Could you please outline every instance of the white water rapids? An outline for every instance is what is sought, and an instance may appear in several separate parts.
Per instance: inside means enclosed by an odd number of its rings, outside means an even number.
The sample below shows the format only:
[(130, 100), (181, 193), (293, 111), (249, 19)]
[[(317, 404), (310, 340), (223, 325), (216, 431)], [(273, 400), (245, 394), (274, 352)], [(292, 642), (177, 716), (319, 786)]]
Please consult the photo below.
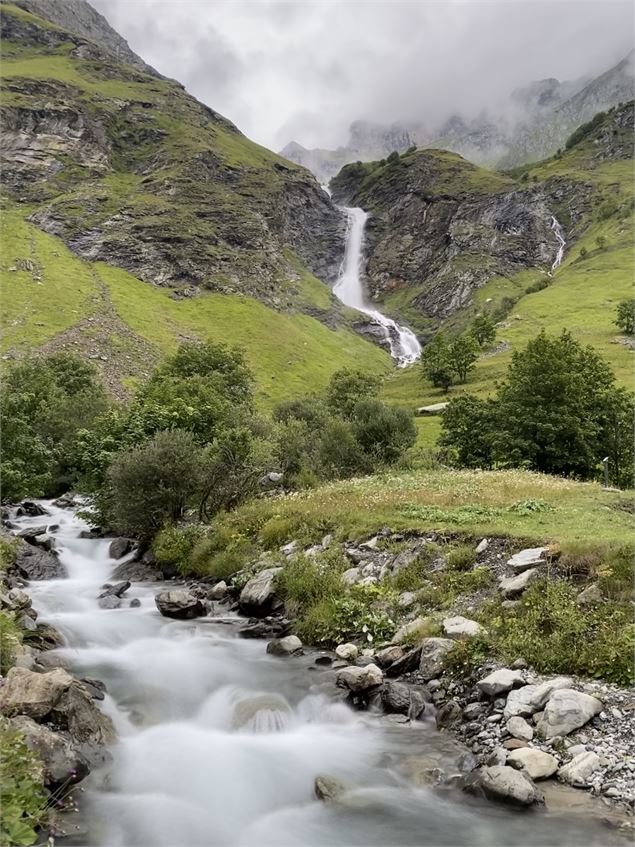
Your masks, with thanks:
[(389, 342), (391, 355), (396, 361), (399, 367), (403, 367), (416, 361), (421, 356), (421, 345), (412, 331), (389, 318), (368, 304), (361, 279), (364, 231), (368, 215), (362, 208), (341, 207), (348, 217), (348, 227), (344, 259), (339, 279), (333, 289), (334, 293), (342, 303), (368, 316), (383, 330), (385, 339)]
[(558, 243), (558, 249), (554, 260), (551, 267), (552, 272), (559, 267), (563, 259), (566, 242), (563, 229), (561, 225), (553, 215), (552, 217), (551, 228), (555, 235)]
[[(108, 693), (101, 707), (113, 718), (120, 740), (111, 748), (112, 760), (91, 774), (83, 784), (79, 815), (68, 815), (71, 837), (59, 843), (85, 847), (326, 847), (405, 845), (557, 845), (564, 847), (607, 844), (614, 836), (588, 817), (574, 819), (541, 812), (529, 816), (446, 790), (417, 786), (406, 778), (402, 765), (409, 759), (428, 771), (438, 766), (453, 772), (458, 748), (448, 735), (437, 732), (430, 720), (403, 726), (353, 711), (333, 698), (333, 671), (314, 665), (315, 654), (285, 659), (267, 656), (264, 641), (236, 638), (238, 618), (217, 607), (217, 615), (180, 623), (160, 616), (153, 601), (160, 584), (134, 583), (119, 610), (100, 609), (95, 598), (117, 564), (108, 556), (109, 540), (79, 539), (79, 533), (88, 526), (72, 512), (44, 502), (56, 549), (69, 578), (31, 583), (28, 588), (40, 618), (60, 630), (67, 644), (54, 652), (74, 672), (104, 680)], [(352, 788), (345, 802), (327, 805), (313, 798), (314, 778), (321, 773), (335, 776)], [(45, 523), (42, 517), (15, 519), (18, 529)], [(74, 818), (80, 820), (85, 831), (72, 835)], [(132, 597), (141, 601), (138, 608), (129, 607)]]

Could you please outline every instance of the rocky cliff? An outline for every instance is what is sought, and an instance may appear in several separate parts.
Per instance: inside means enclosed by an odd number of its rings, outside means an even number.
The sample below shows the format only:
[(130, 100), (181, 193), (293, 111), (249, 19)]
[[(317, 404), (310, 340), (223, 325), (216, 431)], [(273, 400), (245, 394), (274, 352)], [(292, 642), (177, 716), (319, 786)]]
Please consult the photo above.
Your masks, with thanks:
[[(271, 305), (286, 306), (293, 293), (288, 281), (298, 277), (298, 262), (323, 281), (334, 281), (343, 251), (343, 219), (310, 173), (249, 141), (228, 120), (187, 94), (179, 84), (160, 77), (149, 69), (87, 4), (73, 0), (24, 0), (20, 5), (4, 4), (0, 7), (3, 46), (2, 115), (3, 193), (29, 209), (29, 220), (48, 233), (61, 237), (78, 256), (123, 268), (146, 282), (191, 294), (203, 289), (250, 294)], [(48, 21), (26, 10), (46, 12)]]

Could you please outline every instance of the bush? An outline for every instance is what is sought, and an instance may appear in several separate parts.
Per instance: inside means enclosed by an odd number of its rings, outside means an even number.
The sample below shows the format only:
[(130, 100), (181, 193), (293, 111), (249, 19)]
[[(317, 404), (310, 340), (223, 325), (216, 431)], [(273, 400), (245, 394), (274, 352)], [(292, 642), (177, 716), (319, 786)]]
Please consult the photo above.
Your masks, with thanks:
[(187, 574), (192, 570), (191, 555), (195, 547), (205, 535), (207, 529), (199, 524), (187, 526), (181, 526), (169, 525), (160, 530), (153, 542), (152, 547), (154, 553), (159, 564), (171, 568), (175, 568), (182, 574)]
[(436, 545), (425, 545), (418, 553), (415, 559), (408, 565), (402, 568), (396, 573), (392, 575), (390, 582), (393, 589), (398, 593), (409, 591), (413, 592), (420, 589), (425, 579), (432, 561), (440, 553)]
[(297, 622), (296, 628), (299, 636), (308, 643), (333, 646), (344, 641), (361, 640), (371, 643), (384, 641), (392, 636), (395, 630), (394, 622), (385, 610), (373, 608), (373, 600), (377, 598), (380, 590), (372, 586), (353, 586), (345, 595), (335, 598), (324, 598), (312, 605)]
[(566, 150), (570, 149), (576, 145), (595, 130), (604, 120), (607, 114), (606, 112), (597, 112), (591, 120), (581, 125), (570, 135), (566, 141), (565, 146)]
[(341, 551), (336, 547), (316, 557), (307, 557), (299, 554), (288, 561), (279, 575), (277, 585), (279, 593), (284, 600), (287, 614), (301, 618), (313, 606), (325, 600), (335, 600), (343, 591), (341, 575), (347, 564)]
[(326, 399), (331, 412), (344, 418), (351, 418), (354, 414), (355, 408), (359, 402), (375, 398), (379, 395), (380, 382), (379, 378), (359, 370), (349, 369), (343, 369), (334, 373), (330, 380), (327, 390)]
[(470, 546), (460, 546), (450, 550), (447, 556), (447, 567), (452, 570), (461, 571), (469, 571), (476, 561), (477, 555), (474, 548)]
[(617, 313), (615, 323), (622, 333), (632, 336), (635, 332), (635, 299), (625, 300), (620, 302), (617, 308)]
[(259, 554), (256, 547), (243, 539), (237, 540), (219, 551), (217, 539), (209, 538), (200, 540), (194, 548), (190, 557), (190, 572), (198, 576), (208, 576), (217, 580), (229, 580), (237, 573), (252, 564)]
[(37, 755), (28, 748), (22, 734), (13, 728), (7, 719), (0, 717), (0, 845), (32, 845), (37, 839), (36, 829), (43, 823), (46, 816), (46, 801), (43, 789), (42, 764)]
[(17, 652), (22, 642), (23, 632), (12, 613), (4, 611), (0, 611), (0, 674), (5, 675), (14, 664)]
[(525, 291), (526, 294), (536, 293), (547, 288), (550, 284), (550, 280), (546, 277), (537, 280), (526, 288)]
[(360, 401), (355, 407), (353, 429), (355, 437), (363, 453), (375, 463), (391, 464), (398, 460), (408, 448), (415, 443), (417, 435), (416, 427), (412, 415), (405, 409), (390, 407), (376, 400)]

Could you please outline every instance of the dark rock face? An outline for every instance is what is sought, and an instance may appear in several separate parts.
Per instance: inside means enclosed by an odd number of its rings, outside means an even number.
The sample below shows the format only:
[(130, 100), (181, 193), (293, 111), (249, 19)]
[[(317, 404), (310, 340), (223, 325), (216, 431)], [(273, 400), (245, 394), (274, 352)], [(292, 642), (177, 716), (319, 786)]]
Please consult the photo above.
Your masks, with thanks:
[(30, 580), (46, 580), (67, 577), (65, 568), (54, 553), (21, 541), (17, 549), (14, 568), (23, 578)]
[(134, 543), (132, 539), (121, 537), (113, 540), (110, 545), (109, 550), (109, 556), (113, 559), (117, 560), (128, 554), (134, 548)]

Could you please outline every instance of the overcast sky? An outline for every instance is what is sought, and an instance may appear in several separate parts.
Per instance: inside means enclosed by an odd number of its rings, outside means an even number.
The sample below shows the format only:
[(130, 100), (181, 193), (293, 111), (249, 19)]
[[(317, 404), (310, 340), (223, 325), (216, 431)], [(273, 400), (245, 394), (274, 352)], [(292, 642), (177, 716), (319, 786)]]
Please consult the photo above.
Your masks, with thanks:
[(634, 46), (632, 0), (378, 0), (108, 0), (90, 0), (143, 59), (165, 75), (178, 79), (195, 96), (234, 121), (249, 137), (277, 150), (292, 139), (309, 146), (335, 146), (346, 141), (348, 124), (359, 117), (388, 122), (402, 119), (434, 124), (454, 111), (472, 115), (529, 81), (553, 76), (563, 80), (598, 73), (616, 63)]

